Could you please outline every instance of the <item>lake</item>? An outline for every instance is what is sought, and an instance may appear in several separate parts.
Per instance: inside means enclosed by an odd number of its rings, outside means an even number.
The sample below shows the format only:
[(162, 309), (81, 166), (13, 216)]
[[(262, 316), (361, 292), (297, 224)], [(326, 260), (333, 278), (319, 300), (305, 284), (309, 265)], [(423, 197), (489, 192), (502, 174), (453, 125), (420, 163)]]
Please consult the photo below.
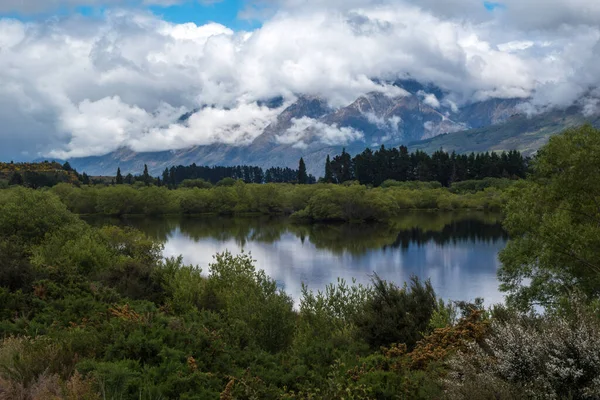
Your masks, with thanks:
[(197, 265), (207, 274), (214, 254), (228, 250), (235, 254), (245, 251), (252, 254), (258, 268), (264, 270), (298, 303), (303, 281), (311, 290), (321, 290), (341, 277), (349, 282), (354, 278), (360, 283), (368, 284), (374, 272), (382, 278), (401, 285), (414, 274), (424, 279), (430, 278), (437, 295), (445, 299), (458, 300), (472, 300), (482, 296), (487, 304), (503, 302), (503, 295), (499, 292), (496, 273), (499, 266), (497, 254), (506, 244), (508, 237), (502, 228), (499, 215), (479, 212), (407, 212), (405, 216), (386, 224), (324, 224), (308, 225), (291, 223), (287, 218), (243, 218), (223, 217), (150, 219), (134, 218), (123, 220), (92, 220), (93, 224), (115, 223), (133, 226), (164, 242), (164, 257), (183, 255), (185, 263)]

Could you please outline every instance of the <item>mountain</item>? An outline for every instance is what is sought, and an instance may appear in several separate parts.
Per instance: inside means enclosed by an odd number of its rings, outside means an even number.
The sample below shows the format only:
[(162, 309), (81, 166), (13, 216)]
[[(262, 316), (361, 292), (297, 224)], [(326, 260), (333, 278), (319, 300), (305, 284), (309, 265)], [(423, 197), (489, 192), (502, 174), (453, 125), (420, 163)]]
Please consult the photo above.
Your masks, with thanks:
[[(522, 114), (519, 108), (522, 99), (492, 99), (467, 105), (458, 109), (444, 99), (445, 93), (434, 85), (423, 85), (415, 81), (405, 80), (396, 82), (399, 91), (390, 94), (372, 92), (358, 98), (347, 106), (333, 110), (323, 98), (299, 95), (295, 102), (284, 109), (270, 125), (248, 146), (218, 144), (195, 146), (180, 150), (138, 153), (124, 147), (106, 155), (69, 159), (72, 166), (91, 175), (113, 175), (119, 166), (123, 173), (140, 173), (146, 163), (151, 174), (158, 175), (166, 168), (176, 165), (189, 165), (193, 163), (200, 165), (255, 165), (265, 168), (276, 166), (297, 168), (299, 157), (304, 157), (309, 173), (321, 177), (326, 156), (338, 154), (344, 149), (353, 155), (369, 147), (408, 145), (412, 149), (432, 151), (442, 148), (459, 152), (518, 149), (530, 153), (545, 143), (549, 136), (567, 127), (582, 123), (586, 120), (577, 108), (560, 111), (553, 111), (529, 118)], [(264, 100), (263, 104), (273, 108), (281, 107), (283, 98)], [(180, 116), (179, 123), (185, 123), (197, 110)]]
[(578, 107), (573, 106), (563, 110), (555, 110), (530, 117), (523, 115), (514, 115), (504, 123), (482, 127), (470, 130), (444, 134), (425, 140), (410, 143), (408, 147), (412, 150), (419, 149), (428, 152), (432, 152), (441, 148), (446, 151), (455, 151), (459, 153), (493, 151), (506, 151), (516, 149), (527, 155), (531, 155), (546, 143), (552, 135), (559, 133), (569, 127), (578, 126), (586, 123), (590, 123), (595, 126), (600, 126), (600, 115), (584, 116)]

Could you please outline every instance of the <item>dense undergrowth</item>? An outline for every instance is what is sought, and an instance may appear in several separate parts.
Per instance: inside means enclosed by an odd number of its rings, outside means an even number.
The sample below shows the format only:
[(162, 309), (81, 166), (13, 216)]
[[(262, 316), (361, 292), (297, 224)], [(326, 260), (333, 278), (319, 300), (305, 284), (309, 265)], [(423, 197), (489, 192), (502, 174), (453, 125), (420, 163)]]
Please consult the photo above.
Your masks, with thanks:
[(241, 214), (291, 215), (299, 219), (319, 221), (385, 221), (397, 216), (402, 212), (413, 209), (438, 209), (442, 210), (473, 209), (499, 211), (506, 200), (504, 194), (515, 180), (489, 178), (485, 180), (459, 182), (449, 188), (442, 188), (439, 183), (405, 182), (387, 181), (379, 188), (371, 188), (351, 182), (341, 185), (327, 184), (305, 185), (281, 184), (246, 184), (241, 181), (232, 181), (230, 186), (200, 187), (183, 187), (172, 191), (164, 187), (137, 185), (89, 186), (79, 187), (61, 183), (50, 190), (56, 193), (72, 212), (79, 214), (98, 214), (112, 216), (139, 214), (154, 216), (178, 214), (187, 215), (212, 214), (226, 215)]

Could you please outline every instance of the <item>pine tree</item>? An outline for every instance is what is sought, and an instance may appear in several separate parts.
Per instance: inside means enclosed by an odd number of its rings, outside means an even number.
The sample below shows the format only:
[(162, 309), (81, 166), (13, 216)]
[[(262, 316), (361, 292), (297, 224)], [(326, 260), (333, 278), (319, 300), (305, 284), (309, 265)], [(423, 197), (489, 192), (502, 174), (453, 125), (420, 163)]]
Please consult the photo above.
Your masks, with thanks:
[(324, 178), (325, 182), (330, 183), (332, 183), (333, 179), (333, 175), (331, 165), (330, 157), (328, 154), (326, 158), (325, 169), (325, 173)]
[(307, 184), (308, 182), (308, 177), (305, 163), (302, 157), (301, 156), (299, 163), (297, 178), (297, 180), (299, 184)]
[(341, 183), (352, 180), (354, 177), (352, 165), (352, 159), (350, 155), (345, 151), (344, 147), (339, 160), (340, 162), (340, 173), (338, 179), (340, 184)]
[(169, 169), (167, 168), (166, 167), (162, 174), (162, 180), (165, 185), (168, 185), (170, 178)]
[(116, 184), (123, 184), (123, 177), (121, 173), (120, 166), (117, 171), (116, 180)]
[(65, 162), (62, 167), (64, 169), (62, 170), (69, 171), (73, 171), (72, 167), (70, 166), (69, 162)]
[(151, 180), (151, 178), (149, 174), (147, 165), (145, 163), (144, 165), (144, 169), (142, 178), (144, 183), (147, 185), (149, 185)]

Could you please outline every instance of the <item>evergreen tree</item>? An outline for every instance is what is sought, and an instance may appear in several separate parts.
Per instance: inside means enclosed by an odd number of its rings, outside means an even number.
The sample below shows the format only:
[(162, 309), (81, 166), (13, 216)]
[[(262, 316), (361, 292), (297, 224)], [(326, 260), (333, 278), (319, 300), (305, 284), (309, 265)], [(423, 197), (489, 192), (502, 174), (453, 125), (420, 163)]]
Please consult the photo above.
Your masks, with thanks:
[(341, 155), (336, 156), (331, 163), (331, 167), (333, 178), (334, 183), (342, 183), (354, 179), (353, 163), (350, 155), (346, 153), (344, 148)]
[(84, 172), (82, 175), (82, 183), (85, 185), (89, 185), (90, 183), (90, 179), (88, 175)]
[(482, 153), (466, 155), (459, 155), (454, 152), (449, 153), (441, 149), (430, 155), (420, 150), (410, 154), (406, 146), (402, 146), (398, 149), (387, 149), (383, 145), (375, 152), (368, 148), (353, 158), (343, 150), (340, 155), (335, 156), (331, 161), (327, 155), (324, 182), (342, 183), (349, 180), (356, 179), (362, 184), (378, 186), (387, 180), (406, 181), (436, 181), (447, 187), (455, 182), (488, 178), (525, 178), (528, 171), (529, 160), (525, 158), (517, 151), (498, 153)]
[(120, 168), (118, 168), (116, 178), (116, 184), (123, 184), (123, 176), (122, 176)]
[(124, 182), (124, 183), (131, 184), (133, 184), (134, 180), (134, 178), (132, 174), (130, 173), (125, 177)]
[(142, 177), (143, 182), (147, 185), (149, 185), (151, 181), (151, 178), (149, 174), (147, 165), (145, 163), (144, 165), (144, 169)]
[(334, 182), (333, 181), (333, 173), (332, 173), (330, 157), (328, 154), (326, 158), (325, 169), (325, 173), (324, 178), (325, 182), (330, 183)]
[(62, 167), (65, 171), (73, 171), (73, 169), (70, 165), (69, 162), (65, 162)]
[(308, 182), (308, 177), (305, 163), (302, 157), (301, 156), (299, 163), (297, 178), (299, 184), (307, 184)]
[(168, 185), (170, 180), (170, 175), (168, 167), (167, 169), (166, 167), (162, 174), (162, 180), (165, 185)]

